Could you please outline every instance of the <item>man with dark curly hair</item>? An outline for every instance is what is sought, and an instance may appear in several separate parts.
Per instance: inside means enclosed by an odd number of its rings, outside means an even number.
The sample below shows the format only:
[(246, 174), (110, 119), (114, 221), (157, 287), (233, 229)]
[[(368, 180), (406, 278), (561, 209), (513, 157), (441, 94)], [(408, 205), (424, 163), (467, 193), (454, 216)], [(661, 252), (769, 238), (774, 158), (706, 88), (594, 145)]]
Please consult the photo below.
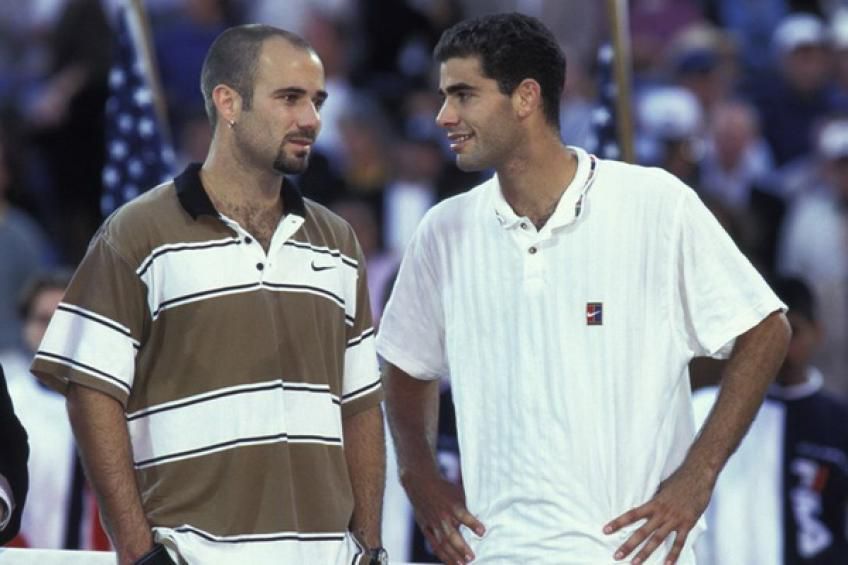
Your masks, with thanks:
[[(493, 169), (496, 175), (476, 188), (436, 205), (425, 217), (408, 248), (378, 336), (378, 351), (390, 365), (386, 380), (388, 413), (397, 448), (401, 480), (414, 506), (417, 519), (440, 558), (447, 562), (595, 564), (630, 558), (633, 563), (695, 563), (692, 547), (718, 473), (746, 431), (784, 354), (790, 334), (781, 303), (690, 188), (667, 172), (603, 160), (560, 141), (558, 112), (566, 62), (554, 38), (539, 20), (519, 14), (502, 14), (462, 22), (445, 32), (435, 50), (444, 102), (436, 120), (444, 128), (460, 169), (473, 171)], [(463, 489), (457, 489), (440, 477), (432, 449), (439, 378), (450, 376), (457, 417)], [(701, 355), (729, 357), (721, 395), (701, 434), (695, 439), (687, 362)]]

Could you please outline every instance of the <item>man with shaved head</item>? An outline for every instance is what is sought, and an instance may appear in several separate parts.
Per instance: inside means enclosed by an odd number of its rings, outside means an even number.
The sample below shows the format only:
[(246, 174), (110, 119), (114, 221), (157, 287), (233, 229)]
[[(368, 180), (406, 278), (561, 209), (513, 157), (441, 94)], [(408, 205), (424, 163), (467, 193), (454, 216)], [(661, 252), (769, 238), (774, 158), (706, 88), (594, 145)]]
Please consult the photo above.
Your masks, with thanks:
[(379, 543), (385, 456), (379, 379), (362, 252), (350, 226), (328, 210), (304, 198), (284, 175), (304, 172), (321, 125), (320, 110), (327, 96), (322, 62), (302, 38), (271, 26), (248, 25), (223, 31), (211, 47), (202, 70), (201, 87), (214, 134), (207, 159), (122, 207), (106, 221), (95, 237), (47, 331), (32, 368), (44, 382), (66, 394), (70, 418), (87, 472), (97, 494), (105, 523), (121, 563), (383, 563), (387, 558)]

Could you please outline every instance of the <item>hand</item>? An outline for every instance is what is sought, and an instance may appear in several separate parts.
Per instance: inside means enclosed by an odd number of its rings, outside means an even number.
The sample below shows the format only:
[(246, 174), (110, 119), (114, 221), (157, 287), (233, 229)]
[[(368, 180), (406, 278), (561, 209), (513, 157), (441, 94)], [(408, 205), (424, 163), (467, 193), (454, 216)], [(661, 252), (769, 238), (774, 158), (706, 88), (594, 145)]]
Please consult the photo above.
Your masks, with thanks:
[(475, 556), (459, 532), (459, 526), (464, 525), (471, 529), (479, 536), (485, 535), (485, 527), (466, 509), (464, 493), (460, 487), (438, 476), (429, 477), (416, 474), (409, 474), (403, 480), (404, 487), (415, 510), (416, 521), (439, 559), (446, 563), (462, 564), (471, 562)]
[(710, 499), (715, 479), (704, 472), (685, 469), (681, 467), (660, 484), (658, 491), (650, 501), (623, 514), (605, 526), (603, 530), (605, 534), (611, 534), (642, 519), (648, 520), (620, 546), (613, 557), (617, 560), (624, 559), (646, 540), (645, 545), (631, 562), (636, 565), (644, 562), (653, 552), (672, 532), (675, 534), (673, 546), (665, 561), (665, 565), (673, 565), (679, 557), (689, 533), (705, 510)]

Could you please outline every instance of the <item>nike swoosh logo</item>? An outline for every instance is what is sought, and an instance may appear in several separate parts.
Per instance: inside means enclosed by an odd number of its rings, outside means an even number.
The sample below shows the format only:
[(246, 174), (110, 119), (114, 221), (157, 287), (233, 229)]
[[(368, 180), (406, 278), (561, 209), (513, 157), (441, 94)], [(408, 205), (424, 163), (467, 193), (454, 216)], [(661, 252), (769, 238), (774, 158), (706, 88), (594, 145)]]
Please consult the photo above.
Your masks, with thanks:
[(318, 272), (335, 268), (335, 266), (334, 265), (324, 266), (317, 266), (314, 261), (311, 263), (311, 267), (314, 271)]
[(595, 311), (587, 313), (587, 317), (592, 318), (596, 317), (600, 312), (601, 311)]

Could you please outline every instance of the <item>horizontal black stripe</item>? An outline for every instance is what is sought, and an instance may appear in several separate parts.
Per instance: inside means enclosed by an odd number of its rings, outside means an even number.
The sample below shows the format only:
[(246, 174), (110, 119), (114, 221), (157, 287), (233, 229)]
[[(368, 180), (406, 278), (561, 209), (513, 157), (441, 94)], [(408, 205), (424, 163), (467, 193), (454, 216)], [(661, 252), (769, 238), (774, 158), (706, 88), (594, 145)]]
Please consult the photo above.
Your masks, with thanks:
[(341, 445), (341, 438), (312, 435), (290, 435), (285, 433), (258, 436), (245, 438), (241, 438), (184, 451), (160, 456), (141, 461), (135, 462), (138, 467), (161, 463), (184, 456), (196, 455), (226, 447), (230, 447), (270, 440), (283, 440), (287, 441), (302, 440), (307, 440), (324, 441)]
[(337, 250), (325, 249), (319, 248), (307, 243), (290, 240), (284, 243), (284, 245), (310, 250), (316, 253), (325, 254), (335, 257), (340, 258), (343, 263), (349, 266), (356, 268), (358, 267), (358, 262), (348, 257)]
[(246, 290), (254, 287), (258, 289), (261, 283), (255, 282), (241, 285), (237, 285), (226, 287), (222, 287), (198, 292), (173, 298), (162, 302), (152, 316), (157, 317), (163, 310), (173, 304), (204, 296), (213, 295), (235, 290)]
[(136, 341), (128, 330), (115, 322), (100, 319), (76, 307), (72, 307), (65, 304), (59, 304), (57, 309), (76, 315), (80, 316), (105, 326), (131, 339), (135, 342)]
[(114, 382), (128, 393), (130, 392), (130, 386), (123, 381), (116, 377), (91, 366), (79, 362), (74, 359), (40, 350), (36, 352), (36, 356), (39, 356), (58, 361), (63, 361), (72, 367), (85, 369), (101, 376)]
[(338, 302), (343, 306), (345, 305), (345, 300), (341, 297), (323, 288), (306, 285), (287, 284), (264, 282), (264, 286), (273, 289), (309, 290), (311, 290), (328, 297)]
[(155, 259), (168, 253), (174, 252), (222, 247), (233, 245), (237, 245), (241, 243), (241, 239), (235, 238), (227, 241), (211, 242), (203, 244), (193, 245), (188, 244), (161, 249), (146, 258), (141, 267), (137, 272), (138, 277), (142, 277), (152, 264)]
[(279, 382), (274, 382), (266, 385), (253, 387), (247, 387), (234, 390), (223, 391), (199, 398), (192, 399), (165, 406), (150, 409), (146, 411), (141, 411), (126, 418), (128, 422), (151, 415), (185, 407), (224, 397), (250, 393), (260, 391), (266, 391), (276, 389), (291, 390), (331, 395), (332, 393), (328, 390), (318, 390), (299, 385), (289, 385)]
[(362, 387), (342, 396), (343, 401), (351, 397), (359, 394), (367, 390), (372, 388), (377, 389), (381, 384), (381, 378), (378, 378), (377, 380), (367, 385)]
[(358, 337), (354, 338), (347, 342), (347, 347), (349, 348), (359, 344), (367, 338), (373, 335), (374, 331), (373, 327), (367, 330), (362, 334)]
[(322, 541), (345, 541), (345, 534), (329, 534), (314, 536), (308, 536), (297, 534), (270, 534), (262, 536), (240, 537), (228, 537), (225, 539), (219, 539), (207, 533), (189, 526), (179, 526), (173, 530), (182, 533), (191, 533), (213, 542), (220, 543), (244, 543), (257, 542), (280, 541), (299, 541), (303, 542)]

